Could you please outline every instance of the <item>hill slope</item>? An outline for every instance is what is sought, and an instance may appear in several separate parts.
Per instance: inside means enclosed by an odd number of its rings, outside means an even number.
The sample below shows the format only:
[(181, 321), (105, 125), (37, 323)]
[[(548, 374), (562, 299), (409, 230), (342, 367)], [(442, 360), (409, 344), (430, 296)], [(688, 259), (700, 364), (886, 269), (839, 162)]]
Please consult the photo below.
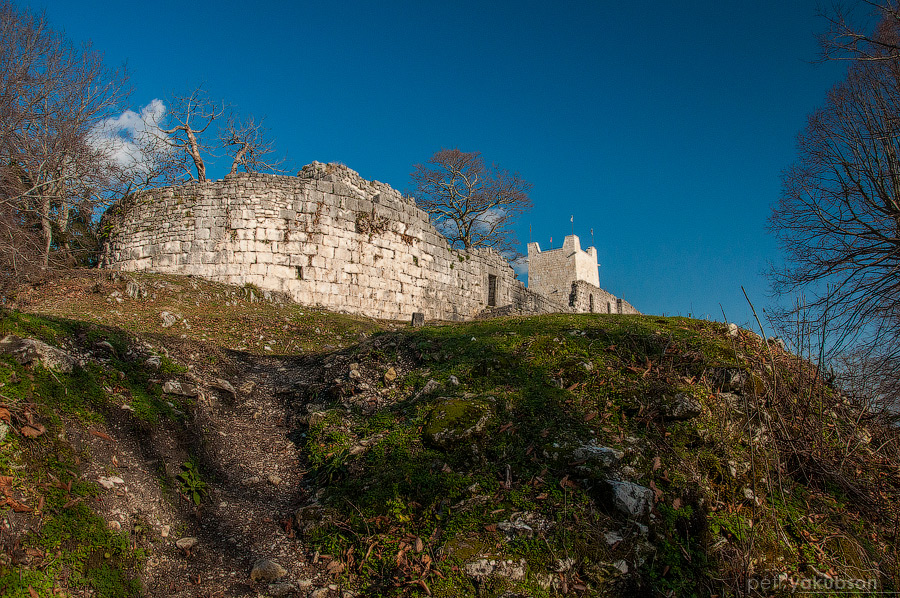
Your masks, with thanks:
[(6, 420), (0, 468), (3, 497), (1, 596), (48, 596), (85, 590), (97, 596), (392, 595), (474, 596), (628, 595), (768, 595), (792, 582), (818, 591), (853, 584), (864, 596), (900, 587), (897, 551), (898, 437), (874, 416), (821, 383), (806, 363), (748, 333), (711, 322), (644, 316), (553, 315), (417, 328), (318, 311), (259, 297), (257, 291), (174, 277), (107, 278), (94, 272), (64, 277), (20, 294), (17, 309), (0, 312), (0, 337), (43, 340), (75, 361), (44, 367), (51, 350), (9, 339), (0, 362), (0, 419)]

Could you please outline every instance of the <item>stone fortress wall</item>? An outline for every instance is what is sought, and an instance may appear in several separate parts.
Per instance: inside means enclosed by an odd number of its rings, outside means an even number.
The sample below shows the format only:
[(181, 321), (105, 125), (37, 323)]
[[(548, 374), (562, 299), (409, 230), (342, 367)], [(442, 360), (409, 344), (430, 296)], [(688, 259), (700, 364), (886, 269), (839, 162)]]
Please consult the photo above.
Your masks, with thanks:
[(579, 238), (575, 234), (566, 236), (562, 248), (541, 251), (538, 242), (528, 243), (528, 289), (536, 293), (568, 306), (572, 311), (584, 313), (640, 314), (629, 302), (616, 297), (599, 286), (599, 275), (596, 247), (590, 247), (582, 251)]
[(407, 319), (415, 312), (423, 312), (428, 319), (466, 320), (486, 311), (506, 306), (508, 313), (541, 313), (571, 311), (567, 297), (559, 300), (526, 290), (507, 261), (491, 249), (453, 250), (413, 201), (384, 183), (366, 180), (344, 165), (313, 163), (303, 168), (298, 177), (241, 173), (217, 181), (197, 182), (156, 190), (118, 203), (104, 215), (102, 226), (109, 233), (102, 264), (117, 270), (188, 274), (228, 283), (284, 292), (300, 303), (380, 318)]

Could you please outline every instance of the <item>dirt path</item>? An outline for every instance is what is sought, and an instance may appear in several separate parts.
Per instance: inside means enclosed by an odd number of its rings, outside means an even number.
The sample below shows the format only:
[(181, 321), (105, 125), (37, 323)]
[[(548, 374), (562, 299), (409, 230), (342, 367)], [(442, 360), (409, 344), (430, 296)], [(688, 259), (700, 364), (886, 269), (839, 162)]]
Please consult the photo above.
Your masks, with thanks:
[[(292, 532), (292, 515), (309, 496), (295, 442), (299, 440), (292, 426), (298, 408), (297, 395), (291, 390), (321, 364), (317, 357), (279, 358), (217, 350), (200, 343), (157, 338), (152, 342), (155, 349), (164, 349), (176, 362), (191, 368), (187, 374), (177, 377), (186, 395), (196, 395), (184, 427), (165, 425), (149, 428), (139, 425), (127, 410), (109, 415), (107, 431), (94, 434), (74, 426), (70, 440), (77, 450), (87, 448), (93, 457), (84, 474), (89, 480), (114, 479), (95, 506), (112, 527), (130, 530), (139, 545), (150, 553), (142, 577), (149, 596), (199, 597), (256, 595), (341, 596), (345, 594), (324, 575), (324, 568)], [(179, 493), (181, 465), (193, 460), (207, 489), (199, 507)], [(286, 570), (277, 580), (250, 579), (255, 563), (272, 560)], [(192, 546), (183, 550), (175, 544), (179, 539)], [(210, 351), (216, 351), (216, 360), (209, 359)]]

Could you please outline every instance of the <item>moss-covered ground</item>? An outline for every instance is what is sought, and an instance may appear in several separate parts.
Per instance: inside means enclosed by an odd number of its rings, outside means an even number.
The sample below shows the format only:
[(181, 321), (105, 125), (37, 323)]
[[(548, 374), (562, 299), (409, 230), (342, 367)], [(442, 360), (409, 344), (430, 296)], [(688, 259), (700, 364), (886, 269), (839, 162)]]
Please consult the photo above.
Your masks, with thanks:
[[(779, 575), (798, 581), (819, 575), (840, 579), (877, 579), (882, 590), (896, 583), (891, 507), (884, 503), (880, 519), (850, 498), (835, 480), (886, 473), (872, 462), (883, 457), (855, 440), (860, 422), (830, 389), (796, 380), (806, 365), (777, 350), (770, 355), (760, 338), (746, 332), (730, 339), (721, 323), (640, 316), (551, 315), (429, 327), (385, 336), (378, 343), (350, 350), (348, 360), (404, 369), (405, 375), (396, 384), (379, 383), (392, 401), (374, 413), (354, 409), (345, 397), (331, 397), (329, 416), (307, 429), (305, 451), (320, 503), (330, 508), (329, 525), (315, 526), (308, 534), (320, 550), (347, 564), (343, 574), (377, 595), (415, 594), (500, 596), (509, 591), (545, 597), (565, 590), (614, 595), (645, 592), (649, 595), (695, 596), (738, 594), (757, 580)], [(637, 522), (617, 511), (610, 500), (610, 479), (627, 480), (653, 489), (655, 498), (650, 518)], [(527, 562), (526, 580), (466, 576), (465, 565), (480, 557)], [(844, 413), (823, 419), (776, 405), (811, 389), (808, 406), (840, 403)], [(618, 468), (603, 467), (578, 457), (577, 446), (608, 446), (626, 454)], [(816, 477), (796, 459), (828, 459), (843, 450), (845, 465), (832, 482)], [(672, 402), (687, 395), (701, 405), (700, 413), (688, 419), (668, 418)], [(534, 533), (509, 537), (502, 524), (517, 519), (533, 522)], [(819, 436), (820, 446), (795, 450), (798, 434)], [(883, 495), (897, 497), (897, 479), (881, 484)], [(429, 379), (440, 385), (427, 396), (417, 396)], [(776, 357), (779, 369), (774, 377), (765, 365)], [(845, 457), (848, 439), (860, 458)], [(557, 564), (573, 558), (573, 567), (561, 572)], [(790, 422), (773, 422), (779, 414), (792, 417)]]
[[(175, 408), (163, 399), (159, 385), (150, 380), (159, 373), (128, 357), (134, 339), (120, 330), (94, 324), (2, 310), (0, 314), (0, 339), (10, 334), (23, 338), (33, 338), (70, 351), (103, 343), (103, 359), (87, 361), (67, 373), (51, 371), (39, 365), (22, 365), (10, 355), (0, 356), (0, 416), (4, 420), (6, 433), (0, 448), (0, 487), (5, 499), (3, 526), (3, 560), (0, 564), (0, 596), (55, 596), (64, 591), (91, 590), (93, 595), (110, 598), (142, 595), (138, 573), (144, 556), (131, 530), (112, 531), (91, 507), (99, 498), (98, 485), (81, 477), (82, 466), (92, 458), (88, 452), (76, 450), (65, 435), (75, 427), (89, 429), (101, 436), (108, 410), (126, 403), (144, 425), (154, 425), (162, 418), (175, 418)], [(177, 372), (181, 368), (165, 357), (160, 357), (161, 372)]]

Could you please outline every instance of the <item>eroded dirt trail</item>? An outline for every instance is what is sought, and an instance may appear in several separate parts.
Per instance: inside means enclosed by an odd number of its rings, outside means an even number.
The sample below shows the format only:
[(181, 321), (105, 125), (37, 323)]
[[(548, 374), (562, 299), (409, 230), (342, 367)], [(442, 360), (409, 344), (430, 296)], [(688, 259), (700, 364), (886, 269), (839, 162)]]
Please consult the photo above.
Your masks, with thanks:
[[(150, 343), (190, 369), (186, 374), (170, 377), (193, 403), (182, 425), (165, 424), (149, 428), (139, 425), (126, 409), (109, 418), (106, 433), (75, 432), (70, 440), (80, 449), (87, 447), (93, 458), (83, 475), (109, 485), (96, 505), (112, 527), (131, 530), (136, 541), (150, 553), (142, 576), (150, 596), (247, 596), (260, 591), (280, 595), (303, 595), (320, 590), (315, 596), (342, 595), (341, 590), (322, 577), (325, 563), (313, 563), (314, 557), (292, 532), (293, 513), (309, 496), (296, 442), (301, 439), (294, 423), (303, 406), (296, 390), (323, 365), (320, 357), (274, 357), (215, 350), (206, 345), (170, 339)], [(200, 505), (195, 505), (183, 495), (188, 485), (179, 478), (186, 463), (195, 462), (199, 482), (207, 485)], [(285, 570), (283, 575), (252, 576), (255, 565), (269, 559)], [(209, 351), (216, 351), (216, 358), (211, 360)]]

